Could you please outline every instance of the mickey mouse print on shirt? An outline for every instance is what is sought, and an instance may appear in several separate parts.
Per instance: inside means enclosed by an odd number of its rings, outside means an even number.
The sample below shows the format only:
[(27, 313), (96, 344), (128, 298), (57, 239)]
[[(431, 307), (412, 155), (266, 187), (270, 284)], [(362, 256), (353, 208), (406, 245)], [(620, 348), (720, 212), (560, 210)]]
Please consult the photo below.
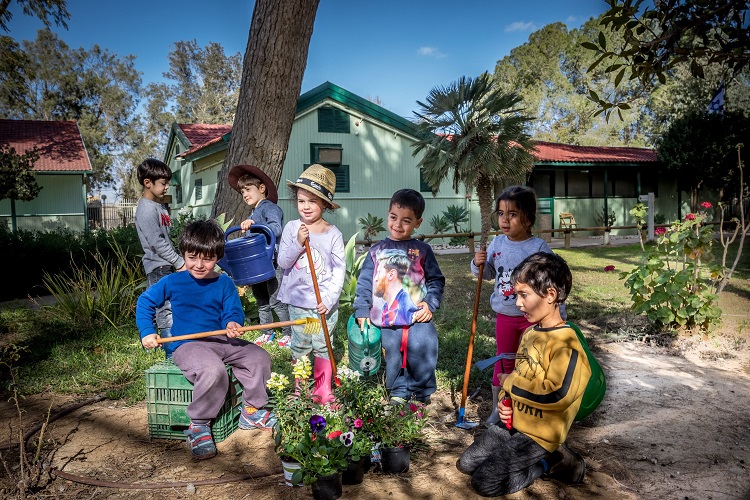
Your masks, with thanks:
[(511, 300), (515, 304), (516, 296), (515, 291), (510, 280), (512, 273), (512, 269), (505, 270), (501, 265), (498, 270), (496, 286), (499, 293), (503, 296), (505, 301)]

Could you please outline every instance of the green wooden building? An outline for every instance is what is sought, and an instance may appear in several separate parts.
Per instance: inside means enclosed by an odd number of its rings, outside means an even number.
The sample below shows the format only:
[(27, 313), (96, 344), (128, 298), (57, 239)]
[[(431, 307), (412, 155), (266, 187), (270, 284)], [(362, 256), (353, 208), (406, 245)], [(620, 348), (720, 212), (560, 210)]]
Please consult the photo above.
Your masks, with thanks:
[[(337, 177), (336, 201), (342, 207), (325, 217), (339, 227), (346, 238), (361, 230), (358, 219), (370, 214), (385, 218), (390, 197), (394, 191), (407, 187), (421, 191), (428, 201), (420, 233), (431, 233), (429, 221), (434, 215), (440, 215), (450, 204), (465, 207), (471, 213), (470, 221), (462, 226), (466, 231), (480, 231), (480, 218), (476, 195), (463, 189), (458, 194), (453, 191), (450, 179), (446, 179), (435, 197), (423, 181), (417, 165), (421, 157), (412, 156), (417, 131), (412, 122), (327, 81), (300, 96), (279, 188), (279, 203), (285, 214), (285, 221), (297, 218), (296, 208), (285, 185), (285, 180), (293, 180), (311, 163), (321, 163), (335, 172)], [(575, 213), (579, 227), (595, 226), (596, 213), (616, 211), (616, 225), (633, 225), (628, 212), (642, 193), (655, 192), (657, 199), (657, 211), (669, 219), (680, 213), (680, 200), (673, 181), (658, 178), (656, 153), (650, 149), (619, 147), (585, 147), (539, 142), (537, 146), (537, 162), (528, 183), (536, 189), (539, 198), (546, 198), (552, 213), (550, 218), (553, 229), (559, 226), (558, 217), (561, 212)], [(171, 129), (164, 160), (174, 172), (171, 209), (175, 211), (188, 206), (197, 214), (209, 214), (231, 133), (231, 125), (174, 124)], [(387, 236), (383, 232), (375, 238)]]

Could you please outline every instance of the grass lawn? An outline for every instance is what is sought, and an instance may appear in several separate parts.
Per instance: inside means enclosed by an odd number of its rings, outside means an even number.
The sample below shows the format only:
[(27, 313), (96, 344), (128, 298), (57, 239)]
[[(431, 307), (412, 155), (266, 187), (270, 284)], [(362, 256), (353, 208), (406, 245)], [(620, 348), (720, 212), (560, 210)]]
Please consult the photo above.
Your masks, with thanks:
[[(12, 386), (10, 367), (14, 367), (16, 387), (22, 395), (44, 392), (86, 394), (106, 393), (109, 398), (123, 398), (131, 403), (142, 400), (145, 393), (145, 369), (163, 358), (163, 351), (145, 351), (141, 347), (134, 321), (116, 328), (110, 326), (88, 331), (79, 331), (44, 314), (25, 309), (0, 309), (0, 373), (5, 391)], [(632, 269), (640, 260), (642, 252), (638, 244), (628, 246), (561, 249), (555, 251), (567, 260), (573, 272), (573, 290), (567, 302), (568, 318), (582, 326), (587, 337), (608, 336), (612, 339), (642, 338), (649, 333), (648, 325), (629, 311), (630, 301), (628, 292), (619, 278), (620, 272)], [(476, 284), (470, 270), (471, 254), (438, 255), (438, 260), (446, 279), (446, 290), (442, 306), (434, 315), (440, 338), (438, 373), (438, 387), (461, 393)], [(720, 298), (719, 304), (724, 312), (723, 323), (712, 335), (737, 336), (738, 344), (750, 321), (750, 256), (746, 251), (733, 279)], [(493, 282), (483, 282), (473, 360), (484, 359), (495, 355), (494, 312), (488, 307)], [(339, 364), (345, 364), (346, 338), (345, 327), (350, 311), (342, 310), (334, 338), (334, 348)], [(291, 374), (289, 350), (270, 345), (275, 371)], [(470, 391), (481, 385), (489, 388), (491, 370), (480, 372), (474, 369), (471, 376)], [(615, 272), (605, 272), (604, 267), (615, 265)], [(718, 256), (721, 245), (714, 249)]]

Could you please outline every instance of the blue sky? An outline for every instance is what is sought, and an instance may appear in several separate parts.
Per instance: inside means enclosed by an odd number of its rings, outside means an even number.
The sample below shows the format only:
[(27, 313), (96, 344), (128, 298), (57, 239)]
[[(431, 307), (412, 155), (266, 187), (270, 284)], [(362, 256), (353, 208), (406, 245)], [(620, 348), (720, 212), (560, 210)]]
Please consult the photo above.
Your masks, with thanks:
[[(518, 1), (496, 0), (431, 1), (389, 0), (366, 2), (355, 0), (320, 0), (301, 92), (328, 81), (366, 98), (379, 98), (385, 108), (405, 117), (413, 117), (417, 100), (424, 101), (431, 88), (451, 83), (462, 76), (476, 76), (485, 71), (494, 71), (495, 63), (513, 48), (527, 42), (530, 32), (559, 20), (572, 28), (580, 27), (588, 18), (604, 13), (607, 6), (604, 0), (536, 0)], [(221, 43), (227, 54), (244, 53), (254, 4), (249, 0), (224, 0), (217, 2), (190, 0), (132, 0), (125, 2), (103, 0), (68, 0), (69, 29), (52, 27), (70, 47), (90, 49), (95, 43), (121, 56), (133, 54), (144, 82), (159, 81), (168, 67), (167, 53), (175, 41), (196, 39), (201, 47), (210, 42)], [(13, 14), (9, 35), (17, 40), (33, 39), (42, 23), (22, 14), (16, 2), (11, 2), (10, 9)]]

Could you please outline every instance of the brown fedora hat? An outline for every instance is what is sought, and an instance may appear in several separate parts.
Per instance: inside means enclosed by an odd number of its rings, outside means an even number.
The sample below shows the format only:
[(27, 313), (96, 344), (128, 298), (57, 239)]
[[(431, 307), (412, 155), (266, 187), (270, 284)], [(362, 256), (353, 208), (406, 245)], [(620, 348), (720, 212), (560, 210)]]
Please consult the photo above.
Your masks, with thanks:
[(232, 188), (241, 193), (238, 183), (239, 179), (244, 175), (250, 175), (259, 179), (266, 186), (266, 198), (273, 203), (278, 203), (278, 195), (276, 186), (269, 176), (259, 168), (251, 165), (237, 165), (232, 167), (228, 175), (228, 182)]
[(287, 180), (287, 185), (296, 187), (307, 191), (323, 199), (334, 209), (340, 208), (339, 205), (333, 202), (336, 184), (336, 178), (334, 173), (329, 169), (319, 164), (313, 164), (303, 171), (295, 182)]

